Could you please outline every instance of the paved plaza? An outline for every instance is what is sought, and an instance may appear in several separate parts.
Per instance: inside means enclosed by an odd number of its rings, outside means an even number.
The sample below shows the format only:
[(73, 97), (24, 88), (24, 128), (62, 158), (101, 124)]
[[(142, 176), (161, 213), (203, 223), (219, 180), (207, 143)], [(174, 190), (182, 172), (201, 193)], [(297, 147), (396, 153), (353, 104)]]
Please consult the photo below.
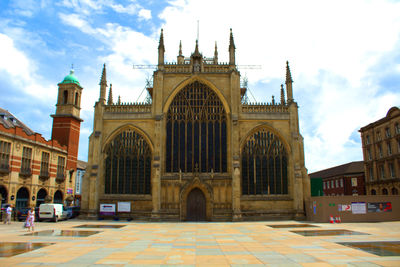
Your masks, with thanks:
[[(400, 241), (400, 222), (327, 224), (315, 223), (310, 226), (273, 228), (267, 225), (298, 224), (302, 222), (288, 221), (207, 223), (171, 222), (160, 223), (128, 221), (94, 221), (71, 220), (56, 223), (48, 222), (36, 223), (35, 235), (26, 235), (27, 231), (22, 228), (22, 222), (14, 222), (10, 225), (0, 224), (0, 253), (4, 253), (0, 260), (0, 266), (145, 266), (161, 266), (174, 265), (197, 266), (363, 266), (400, 266), (399, 248), (389, 247), (389, 256), (380, 256), (340, 244), (345, 242)], [(344, 230), (344, 235), (303, 235), (291, 231), (317, 230), (316, 232), (333, 229)], [(25, 248), (32, 251), (20, 253), (18, 242)], [(19, 251), (20, 254), (12, 256), (3, 256), (12, 251)], [(110, 229), (110, 225), (123, 227)], [(16, 248), (10, 247), (7, 242), (11, 242)], [(340, 234), (339, 230), (332, 234)], [(351, 235), (351, 231), (358, 232)]]

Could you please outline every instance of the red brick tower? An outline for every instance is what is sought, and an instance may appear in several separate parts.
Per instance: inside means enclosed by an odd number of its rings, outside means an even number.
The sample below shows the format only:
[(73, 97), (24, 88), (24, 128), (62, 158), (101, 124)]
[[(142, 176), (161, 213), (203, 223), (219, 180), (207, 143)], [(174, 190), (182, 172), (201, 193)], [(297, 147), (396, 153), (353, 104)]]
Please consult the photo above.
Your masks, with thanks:
[(52, 138), (53, 140), (57, 140), (61, 145), (67, 145), (68, 157), (66, 165), (66, 170), (71, 172), (76, 171), (79, 144), (80, 124), (83, 121), (80, 117), (80, 108), (82, 89), (78, 80), (74, 75), (74, 71), (72, 69), (69, 75), (66, 76), (62, 82), (57, 85), (59, 86), (58, 93), (58, 98), (56, 106), (56, 114), (50, 115), (53, 117)]

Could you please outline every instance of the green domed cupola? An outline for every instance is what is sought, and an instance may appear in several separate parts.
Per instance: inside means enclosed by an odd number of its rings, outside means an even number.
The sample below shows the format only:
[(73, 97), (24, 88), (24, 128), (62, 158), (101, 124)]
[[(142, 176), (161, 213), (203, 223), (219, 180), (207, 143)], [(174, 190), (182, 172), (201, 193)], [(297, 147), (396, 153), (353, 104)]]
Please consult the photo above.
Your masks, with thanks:
[(66, 76), (65, 77), (61, 83), (62, 84), (74, 83), (79, 85), (80, 87), (80, 84), (78, 80), (74, 74), (74, 70), (72, 68), (70, 71), (70, 74)]

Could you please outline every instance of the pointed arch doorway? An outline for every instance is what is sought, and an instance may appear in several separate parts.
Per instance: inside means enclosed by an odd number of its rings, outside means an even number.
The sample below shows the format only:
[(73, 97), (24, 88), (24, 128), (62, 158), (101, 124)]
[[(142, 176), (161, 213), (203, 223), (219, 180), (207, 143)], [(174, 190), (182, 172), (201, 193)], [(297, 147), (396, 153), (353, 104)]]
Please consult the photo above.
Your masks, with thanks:
[(186, 220), (189, 221), (206, 221), (206, 199), (204, 193), (198, 188), (193, 188), (195, 189), (191, 190), (187, 197), (187, 205)]

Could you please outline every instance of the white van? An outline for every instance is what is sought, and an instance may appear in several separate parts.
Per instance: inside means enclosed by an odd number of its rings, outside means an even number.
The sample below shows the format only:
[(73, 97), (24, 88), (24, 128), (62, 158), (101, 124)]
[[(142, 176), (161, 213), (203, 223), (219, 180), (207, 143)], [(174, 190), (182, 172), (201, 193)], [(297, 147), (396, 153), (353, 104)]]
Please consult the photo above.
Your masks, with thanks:
[(66, 220), (67, 218), (67, 211), (63, 205), (63, 204), (50, 203), (48, 204), (41, 204), (39, 207), (39, 221), (47, 220), (51, 220), (55, 222), (59, 220)]

